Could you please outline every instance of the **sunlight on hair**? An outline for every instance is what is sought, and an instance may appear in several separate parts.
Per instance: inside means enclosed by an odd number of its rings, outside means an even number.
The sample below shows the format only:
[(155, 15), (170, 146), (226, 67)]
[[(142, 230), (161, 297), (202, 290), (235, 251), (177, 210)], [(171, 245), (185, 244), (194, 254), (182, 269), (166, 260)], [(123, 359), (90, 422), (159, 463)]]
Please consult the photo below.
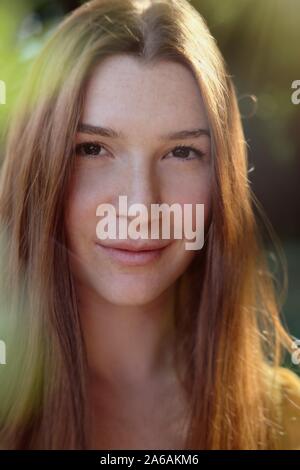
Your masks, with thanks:
[[(17, 299), (8, 278), (6, 270), (9, 263), (8, 254), (8, 235), (5, 228), (1, 225), (0, 238), (1, 280), (0, 333), (0, 342), (5, 354), (5, 361), (0, 362), (0, 422), (11, 415), (13, 408), (17, 406), (18, 419), (21, 426), (25, 425), (30, 416), (36, 413), (39, 402), (43, 374), (42, 369), (42, 362), (44, 355), (43, 340), (40, 335), (35, 341), (34, 337), (38, 324), (38, 319), (33, 318), (26, 293), (24, 273), (19, 275), (19, 286), (21, 294)], [(6, 436), (1, 436), (0, 450), (6, 442), (2, 439)], [(25, 389), (29, 390), (28, 395), (23, 393)]]
[(146, 9), (151, 6), (152, 2), (151, 0), (136, 0), (136, 3), (138, 7), (142, 10)]

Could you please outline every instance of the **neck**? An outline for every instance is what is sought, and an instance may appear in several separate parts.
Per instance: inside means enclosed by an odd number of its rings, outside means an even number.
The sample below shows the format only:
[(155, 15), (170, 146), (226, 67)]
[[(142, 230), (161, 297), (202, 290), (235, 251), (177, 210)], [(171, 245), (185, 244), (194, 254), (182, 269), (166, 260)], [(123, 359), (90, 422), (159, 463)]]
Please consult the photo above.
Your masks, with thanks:
[(90, 376), (99, 380), (104, 381), (112, 385), (122, 383), (128, 385), (141, 383), (165, 373), (172, 368), (173, 353), (175, 332), (174, 323), (174, 285), (158, 298), (143, 306), (123, 306), (111, 304), (94, 292), (87, 289), (83, 285), (76, 287), (79, 294), (79, 309), (87, 353)]

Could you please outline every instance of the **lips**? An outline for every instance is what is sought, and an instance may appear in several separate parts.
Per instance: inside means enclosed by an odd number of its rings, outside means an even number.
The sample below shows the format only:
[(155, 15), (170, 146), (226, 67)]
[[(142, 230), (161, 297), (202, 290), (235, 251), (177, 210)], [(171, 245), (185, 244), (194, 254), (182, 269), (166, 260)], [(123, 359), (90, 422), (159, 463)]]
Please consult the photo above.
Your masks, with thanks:
[(105, 244), (105, 243), (96, 242), (97, 244), (102, 246), (106, 248), (110, 248), (129, 251), (135, 252), (146, 251), (150, 251), (159, 250), (164, 248), (170, 244), (170, 241), (164, 243), (160, 242), (154, 243), (156, 242), (146, 243), (140, 243), (135, 241), (133, 242), (124, 241), (124, 242), (117, 241), (116, 243)]
[(164, 252), (170, 245), (170, 241), (163, 243), (161, 241), (144, 243), (131, 242), (127, 241), (107, 244), (96, 242), (97, 248), (107, 255), (113, 261), (126, 266), (142, 266), (151, 262), (157, 261), (161, 257)]

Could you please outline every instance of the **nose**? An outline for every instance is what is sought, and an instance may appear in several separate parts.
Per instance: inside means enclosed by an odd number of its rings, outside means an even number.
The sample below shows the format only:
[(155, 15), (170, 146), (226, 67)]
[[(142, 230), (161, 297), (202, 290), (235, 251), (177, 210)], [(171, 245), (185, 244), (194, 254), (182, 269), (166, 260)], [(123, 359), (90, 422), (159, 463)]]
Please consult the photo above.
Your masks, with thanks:
[(119, 195), (127, 195), (128, 210), (132, 204), (142, 204), (147, 210), (150, 218), (151, 208), (151, 204), (159, 204), (161, 195), (160, 188), (159, 179), (154, 163), (141, 159), (141, 161), (133, 162), (124, 176), (123, 183), (119, 190), (122, 190)]

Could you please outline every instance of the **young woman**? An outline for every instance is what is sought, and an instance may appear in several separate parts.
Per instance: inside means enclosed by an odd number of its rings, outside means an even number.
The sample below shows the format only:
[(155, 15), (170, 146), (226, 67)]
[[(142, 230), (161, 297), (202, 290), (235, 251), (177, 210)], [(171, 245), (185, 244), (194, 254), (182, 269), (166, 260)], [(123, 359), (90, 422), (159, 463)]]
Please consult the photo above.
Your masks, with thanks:
[[(2, 280), (1, 338), (7, 346), (7, 364), (0, 368), (0, 442), (3, 449), (258, 449), (295, 448), (300, 447), (300, 378), (282, 366), (283, 350), (291, 350), (292, 340), (280, 322), (280, 303), (254, 215), (254, 199), (249, 185), (245, 142), (234, 87), (218, 49), (201, 16), (186, 0), (95, 0), (82, 5), (62, 22), (35, 60), (11, 120), (2, 172), (0, 200)], [(119, 195), (127, 195), (129, 204), (140, 203), (149, 208), (153, 203), (205, 205), (205, 243), (201, 250), (186, 250), (184, 239), (154, 240), (99, 240), (96, 236), (97, 206), (107, 203), (117, 207)], [(118, 220), (127, 215), (117, 212)]]

